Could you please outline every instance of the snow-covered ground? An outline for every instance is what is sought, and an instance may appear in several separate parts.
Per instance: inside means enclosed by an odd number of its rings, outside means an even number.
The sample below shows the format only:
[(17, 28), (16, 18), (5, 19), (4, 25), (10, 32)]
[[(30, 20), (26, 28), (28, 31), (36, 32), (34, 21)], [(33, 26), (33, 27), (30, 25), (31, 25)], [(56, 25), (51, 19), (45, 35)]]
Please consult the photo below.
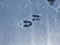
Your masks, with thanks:
[[(55, 0), (54, 4), (53, 5), (49, 5), (51, 4), (46, 0), (0, 0), (0, 45), (60, 45), (60, 0)], [(33, 21), (33, 19), (36, 19), (34, 18), (38, 19), (38, 17), (34, 17), (31, 15), (38, 15), (41, 17), (39, 19), (41, 20), (37, 20)], [(30, 22), (33, 24), (28, 27), (24, 27), (25, 24), (29, 25), (30, 23), (29, 22)], [(30, 21), (27, 23), (29, 24), (23, 22), (25, 21)]]

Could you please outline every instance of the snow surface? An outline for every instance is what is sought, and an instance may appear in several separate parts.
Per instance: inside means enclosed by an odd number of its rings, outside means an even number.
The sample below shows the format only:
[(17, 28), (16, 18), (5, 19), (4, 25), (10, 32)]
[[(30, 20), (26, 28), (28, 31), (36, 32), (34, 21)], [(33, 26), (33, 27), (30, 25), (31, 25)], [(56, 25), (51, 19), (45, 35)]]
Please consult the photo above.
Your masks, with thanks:
[[(60, 0), (57, 0), (53, 3), (55, 4), (51, 6), (49, 2), (46, 0), (0, 0), (0, 45), (60, 45), (60, 11), (56, 10), (60, 8), (60, 7), (57, 6), (60, 5)], [(24, 23), (23, 22), (24, 20), (29, 21), (33, 22), (31, 23), (33, 24), (29, 27), (23, 27)], [(41, 16), (40, 21), (32, 21), (33, 18), (35, 18), (31, 16), (33, 15), (37, 15)]]

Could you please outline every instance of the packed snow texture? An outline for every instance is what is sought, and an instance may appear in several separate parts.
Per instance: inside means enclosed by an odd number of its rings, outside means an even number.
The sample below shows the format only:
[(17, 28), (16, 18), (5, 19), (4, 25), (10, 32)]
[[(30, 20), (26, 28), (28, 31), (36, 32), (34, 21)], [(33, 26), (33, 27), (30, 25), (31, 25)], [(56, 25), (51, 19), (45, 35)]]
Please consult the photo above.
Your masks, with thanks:
[[(53, 5), (51, 5), (51, 2), (46, 1), (48, 0), (0, 0), (0, 45), (60, 45), (60, 0), (55, 0), (53, 3), (52, 1)], [(36, 16), (34, 17), (31, 15), (39, 15), (40, 17), (37, 16), (36, 18)], [(24, 22), (24, 21), (30, 21), (25, 23)], [(27, 25), (27, 27), (24, 27), (24, 25)], [(36, 20), (33, 20), (34, 19)]]

